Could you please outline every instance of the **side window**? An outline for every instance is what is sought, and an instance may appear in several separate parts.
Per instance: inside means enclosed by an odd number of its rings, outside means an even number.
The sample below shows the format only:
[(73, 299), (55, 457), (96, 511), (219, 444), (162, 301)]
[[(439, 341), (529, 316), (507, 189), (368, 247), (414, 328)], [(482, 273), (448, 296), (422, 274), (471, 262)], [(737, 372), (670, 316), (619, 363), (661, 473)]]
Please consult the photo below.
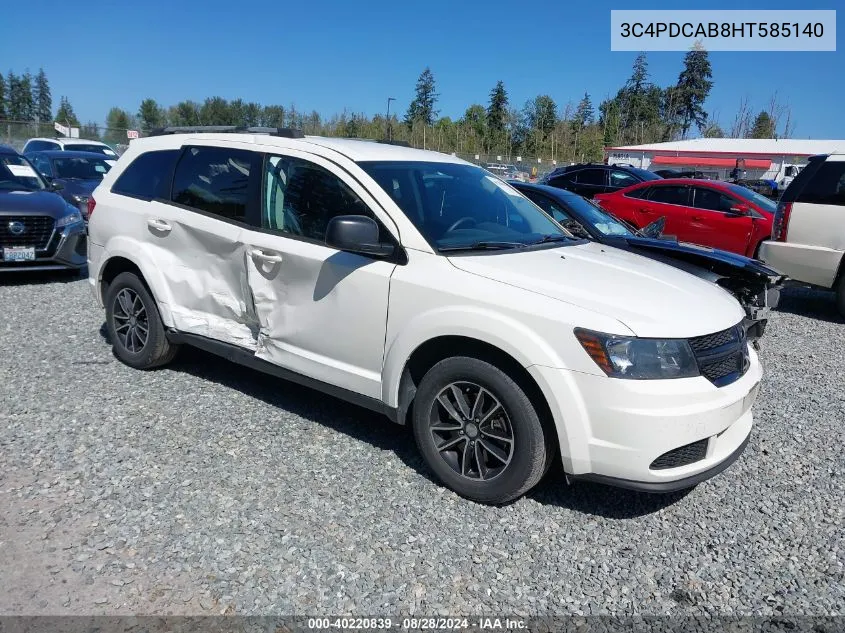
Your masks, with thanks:
[(53, 174), (49, 159), (43, 156), (35, 155), (31, 157), (31, 160), (37, 169), (40, 173), (46, 176), (52, 177)]
[(683, 186), (654, 186), (649, 197), (649, 201), (668, 204), (685, 206), (688, 204), (687, 187)]
[(624, 188), (636, 184), (640, 181), (632, 175), (620, 170), (611, 170), (609, 175), (610, 177), (610, 186), (620, 188)]
[(553, 178), (549, 181), (549, 185), (554, 187), (561, 188), (566, 188), (571, 185), (574, 181), (574, 174), (569, 175), (563, 175)]
[(712, 189), (698, 187), (694, 189), (695, 196), (694, 199), (694, 207), (696, 208), (716, 211), (727, 212), (732, 208), (739, 204), (736, 200), (718, 191)]
[(797, 197), (796, 202), (845, 206), (845, 161), (827, 161), (822, 164)]
[(634, 190), (628, 192), (624, 194), (625, 197), (637, 199), (643, 199), (647, 198), (650, 191), (652, 187), (645, 186), (647, 187), (641, 187)]
[(564, 207), (552, 200), (542, 195), (529, 195), (530, 199), (565, 228), (577, 237), (588, 238), (591, 236), (578, 221), (572, 218), (571, 214)]
[(578, 184), (582, 184), (604, 186), (605, 184), (605, 170), (599, 169), (583, 169), (577, 173), (577, 180)]
[(215, 147), (189, 147), (183, 153), (176, 166), (171, 199), (174, 202), (227, 219), (245, 222), (250, 190), (250, 173), (257, 177), (258, 170), (254, 167), (262, 155), (245, 150)]
[(149, 200), (157, 198), (169, 198), (170, 179), (172, 172), (173, 166), (179, 154), (179, 150), (163, 150), (148, 152), (140, 155), (120, 174), (110, 190), (114, 193)]
[(367, 205), (337, 176), (319, 165), (294, 157), (269, 156), (265, 162), (261, 222), (263, 227), (322, 242), (329, 222), (333, 217), (344, 215), (364, 215), (375, 219)]

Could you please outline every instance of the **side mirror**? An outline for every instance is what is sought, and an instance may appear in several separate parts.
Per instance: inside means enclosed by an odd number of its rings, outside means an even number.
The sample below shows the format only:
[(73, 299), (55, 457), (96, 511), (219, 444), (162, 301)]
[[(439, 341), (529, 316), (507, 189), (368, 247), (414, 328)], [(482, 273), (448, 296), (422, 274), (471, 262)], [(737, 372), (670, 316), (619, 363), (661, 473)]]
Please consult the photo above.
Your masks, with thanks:
[(379, 227), (373, 219), (362, 215), (346, 215), (333, 217), (329, 222), (326, 231), (325, 244), (343, 251), (380, 257), (390, 256), (394, 251), (394, 245), (379, 242)]
[(666, 217), (663, 216), (642, 228), (640, 231), (643, 236), (650, 238), (660, 238), (665, 228), (666, 221)]

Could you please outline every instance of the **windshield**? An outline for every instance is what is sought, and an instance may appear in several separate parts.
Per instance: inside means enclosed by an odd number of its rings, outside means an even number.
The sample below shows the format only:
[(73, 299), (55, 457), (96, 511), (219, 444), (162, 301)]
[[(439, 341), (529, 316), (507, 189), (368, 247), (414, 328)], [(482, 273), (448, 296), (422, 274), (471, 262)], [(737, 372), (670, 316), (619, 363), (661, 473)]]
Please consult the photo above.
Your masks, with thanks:
[(107, 146), (96, 144), (86, 145), (88, 144), (72, 144), (65, 147), (66, 150), (70, 151), (91, 152), (103, 155), (112, 158), (116, 158), (117, 156), (116, 152)]
[(728, 184), (727, 186), (730, 191), (735, 194), (751, 201), (764, 211), (773, 214), (776, 210), (776, 206), (775, 202), (765, 196), (743, 186), (732, 184)]
[(87, 158), (73, 157), (71, 158), (53, 158), (53, 165), (55, 177), (63, 179), (98, 180), (102, 180), (104, 176), (111, 168), (114, 161), (110, 161), (104, 158)]
[(635, 235), (628, 227), (602, 209), (595, 203), (577, 195), (565, 195), (566, 206), (579, 216), (582, 221), (592, 226), (601, 233), (606, 236), (634, 237)]
[(653, 172), (644, 169), (628, 167), (629, 171), (630, 171), (637, 176), (643, 181), (658, 180), (663, 178), (661, 176)]
[(10, 154), (0, 155), (0, 191), (33, 191), (46, 189), (46, 185), (43, 180), (32, 166), (27, 159), (22, 156)]
[(431, 245), (440, 251), (485, 244), (503, 248), (513, 248), (558, 239), (571, 242), (572, 236), (514, 188), (485, 170), (472, 165), (430, 162), (363, 162), (359, 164), (398, 205)]

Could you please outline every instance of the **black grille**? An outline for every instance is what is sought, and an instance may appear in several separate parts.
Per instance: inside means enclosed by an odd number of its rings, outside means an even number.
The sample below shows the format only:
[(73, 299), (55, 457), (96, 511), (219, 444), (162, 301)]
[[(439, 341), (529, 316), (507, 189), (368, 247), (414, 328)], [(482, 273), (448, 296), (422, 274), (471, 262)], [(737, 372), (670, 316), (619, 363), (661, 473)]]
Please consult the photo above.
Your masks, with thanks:
[(696, 357), (701, 374), (718, 387), (722, 387), (738, 380), (747, 370), (750, 364), (748, 354), (746, 334), (745, 329), (740, 324), (731, 328), (715, 333), (689, 339), (689, 343)]
[[(33, 247), (37, 250), (45, 250), (54, 228), (54, 218), (47, 216), (10, 216), (0, 215), (0, 247)], [(12, 233), (12, 227), (19, 224), (25, 229), (20, 234)]]
[(733, 327), (716, 333), (693, 338), (689, 342), (694, 352), (705, 351), (721, 346), (737, 342), (737, 328)]
[(690, 464), (703, 459), (706, 455), (709, 439), (704, 439), (672, 450), (656, 458), (650, 465), (650, 469), (655, 470), (660, 470), (674, 468)]

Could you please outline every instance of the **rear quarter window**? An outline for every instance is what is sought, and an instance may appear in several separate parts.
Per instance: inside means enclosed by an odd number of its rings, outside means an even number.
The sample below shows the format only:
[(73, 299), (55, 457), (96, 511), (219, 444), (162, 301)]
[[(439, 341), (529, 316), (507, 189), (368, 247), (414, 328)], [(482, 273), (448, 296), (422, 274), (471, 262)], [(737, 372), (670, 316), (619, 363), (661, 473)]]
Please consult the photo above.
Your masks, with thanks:
[[(808, 173), (804, 184), (797, 194), (796, 202), (831, 205), (845, 206), (845, 161), (827, 161), (822, 164), (812, 174)], [(805, 169), (796, 179), (793, 184), (801, 185), (799, 180), (809, 169)]]
[(112, 187), (111, 191), (117, 194), (149, 200), (169, 198), (169, 192), (174, 163), (179, 155), (179, 150), (163, 150), (148, 152), (140, 155), (119, 175)]

